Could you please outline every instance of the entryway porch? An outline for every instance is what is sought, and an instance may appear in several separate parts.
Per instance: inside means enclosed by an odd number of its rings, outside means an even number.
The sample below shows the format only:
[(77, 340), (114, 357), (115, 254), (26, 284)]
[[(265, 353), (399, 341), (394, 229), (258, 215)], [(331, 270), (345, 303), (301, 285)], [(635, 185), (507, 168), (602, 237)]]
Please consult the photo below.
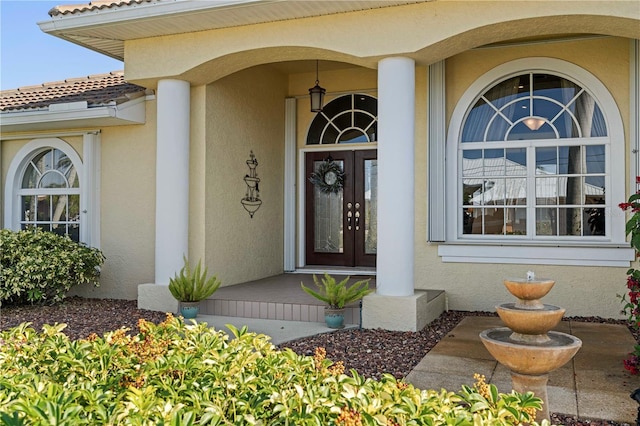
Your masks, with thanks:
[[(315, 322), (324, 322), (324, 304), (320, 301), (305, 293), (301, 288), (301, 282), (308, 286), (313, 286), (313, 273), (321, 277), (321, 272), (310, 271), (303, 273), (286, 273), (257, 280), (220, 288), (211, 298), (201, 303), (201, 314), (234, 317), (239, 317), (272, 320)], [(427, 296), (427, 309), (435, 311), (430, 313), (429, 317), (438, 317), (442, 311), (444, 290), (426, 290)], [(347, 306), (345, 317), (345, 324), (361, 324), (361, 306), (359, 302)], [(352, 280), (371, 278), (370, 287), (375, 290), (376, 286), (376, 276), (368, 274), (363, 270), (354, 272), (351, 276)], [(343, 278), (333, 273), (337, 280)]]

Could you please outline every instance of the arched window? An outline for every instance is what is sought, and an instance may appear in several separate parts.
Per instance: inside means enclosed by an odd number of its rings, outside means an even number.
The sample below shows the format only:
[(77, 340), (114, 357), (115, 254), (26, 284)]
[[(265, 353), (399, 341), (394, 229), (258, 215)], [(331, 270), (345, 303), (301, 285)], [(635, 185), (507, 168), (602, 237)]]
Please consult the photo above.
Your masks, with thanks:
[[(485, 261), (500, 262), (500, 257), (511, 263), (598, 264), (609, 265), (621, 260), (620, 253), (604, 252), (625, 241), (623, 216), (611, 214), (624, 197), (624, 134), (621, 118), (613, 97), (599, 80), (582, 68), (564, 61), (550, 58), (525, 58), (496, 67), (473, 83), (458, 102), (451, 119), (447, 143), (447, 219), (447, 242), (469, 243), (469, 246), (451, 246), (438, 249), (444, 260), (452, 261)], [(569, 246), (598, 247), (593, 253), (564, 248)]]
[(84, 161), (75, 149), (63, 139), (54, 137), (34, 139), (23, 145), (14, 156), (7, 170), (4, 197), (4, 227), (14, 230), (35, 227), (62, 235), (67, 235), (74, 240), (95, 247), (99, 247), (100, 238), (99, 213), (99, 191), (100, 183), (97, 166), (99, 162), (99, 132), (87, 132), (82, 135)]
[(369, 95), (359, 94), (351, 94), (338, 97), (327, 104), (319, 114), (313, 119), (307, 137), (307, 145), (359, 143), (375, 142), (377, 137), (377, 100)]
[(459, 214), (463, 220), (462, 235), (469, 236), (499, 235), (505, 237), (545, 238), (549, 236), (565, 237), (606, 236), (607, 222), (604, 208), (612, 204), (607, 198), (606, 183), (607, 145), (610, 143), (603, 115), (593, 96), (577, 83), (557, 75), (529, 72), (506, 78), (483, 92), (469, 111), (464, 122), (459, 149), (459, 189), (461, 196)]
[(67, 235), (75, 241), (79, 241), (80, 215), (80, 185), (79, 178), (76, 168), (70, 158), (61, 150), (54, 148), (45, 148), (34, 153), (27, 162), (20, 180), (21, 184), (17, 192), (20, 200), (21, 212), (20, 225), (21, 229), (36, 227), (61, 235)]

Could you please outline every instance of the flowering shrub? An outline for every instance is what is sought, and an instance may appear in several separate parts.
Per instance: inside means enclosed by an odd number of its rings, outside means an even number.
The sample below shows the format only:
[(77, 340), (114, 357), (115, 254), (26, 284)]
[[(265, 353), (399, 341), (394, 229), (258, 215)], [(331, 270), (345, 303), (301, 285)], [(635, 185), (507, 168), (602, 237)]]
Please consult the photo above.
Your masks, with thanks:
[[(627, 315), (630, 326), (636, 329), (640, 329), (640, 269), (630, 268), (627, 272), (627, 294), (621, 297), (624, 306), (623, 313)], [(620, 203), (619, 206), (624, 211), (630, 210), (632, 214), (626, 224), (626, 235), (630, 235), (631, 246), (636, 250), (636, 258), (640, 252), (640, 190), (635, 193), (630, 196), (627, 202)], [(634, 350), (624, 362), (625, 368), (633, 374), (638, 374), (640, 370), (640, 345), (635, 345)], [(640, 184), (640, 177), (636, 177), (636, 184)]]
[(105, 259), (101, 251), (75, 242), (69, 238), (37, 229), (14, 232), (3, 228), (0, 232), (0, 303), (17, 304), (32, 303), (53, 304), (62, 301), (70, 289), (74, 286), (86, 283), (98, 285), (99, 269)]
[(289, 349), (278, 351), (268, 337), (229, 327), (233, 332), (234, 338), (208, 327), (206, 323), (188, 324), (168, 314), (167, 319), (158, 325), (140, 319), (137, 334), (131, 335), (124, 329), (71, 342), (62, 332), (64, 325), (44, 326), (41, 334), (24, 324), (0, 333), (0, 424), (11, 426), (26, 425), (165, 425), (169, 426), (214, 425), (427, 425), (444, 424), (461, 426), (535, 424), (532, 418), (542, 401), (530, 393), (500, 394), (493, 385), (477, 384), (473, 387), (466, 387), (458, 394), (444, 390), (420, 390), (390, 375), (385, 375), (379, 380), (365, 378), (352, 371), (350, 375), (344, 374), (344, 364), (326, 359), (326, 352), (319, 348), (313, 357), (299, 355)]

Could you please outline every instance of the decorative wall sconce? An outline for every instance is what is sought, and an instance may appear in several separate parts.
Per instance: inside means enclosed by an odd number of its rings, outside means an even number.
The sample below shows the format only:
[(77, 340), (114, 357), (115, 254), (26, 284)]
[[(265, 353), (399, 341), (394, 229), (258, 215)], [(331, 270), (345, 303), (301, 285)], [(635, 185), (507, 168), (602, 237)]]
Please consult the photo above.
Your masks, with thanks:
[(246, 163), (249, 168), (249, 174), (245, 175), (244, 180), (247, 187), (246, 193), (244, 198), (242, 198), (241, 202), (245, 210), (249, 213), (251, 218), (253, 218), (254, 213), (258, 210), (262, 203), (259, 194), (259, 184), (260, 180), (257, 176), (256, 170), (258, 163), (252, 150), (250, 151), (250, 155)]
[(323, 108), (323, 103), (324, 97), (326, 90), (319, 85), (318, 72), (318, 60), (316, 60), (316, 77), (315, 86), (309, 89), (311, 108), (311, 112), (321, 112)]

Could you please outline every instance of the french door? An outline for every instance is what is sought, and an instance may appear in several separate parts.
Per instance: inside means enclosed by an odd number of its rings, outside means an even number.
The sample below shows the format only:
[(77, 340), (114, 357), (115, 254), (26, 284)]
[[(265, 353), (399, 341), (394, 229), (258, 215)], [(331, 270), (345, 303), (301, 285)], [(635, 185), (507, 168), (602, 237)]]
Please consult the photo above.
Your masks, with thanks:
[[(306, 152), (305, 161), (305, 199), (306, 265), (345, 266), (349, 267), (366, 266), (371, 267), (376, 265), (377, 231), (377, 150), (359, 150), (355, 151)], [(324, 175), (324, 181), (319, 184), (310, 180), (313, 173), (327, 169), (329, 163), (336, 171), (344, 173), (341, 187), (335, 184), (335, 174), (330, 172)]]

